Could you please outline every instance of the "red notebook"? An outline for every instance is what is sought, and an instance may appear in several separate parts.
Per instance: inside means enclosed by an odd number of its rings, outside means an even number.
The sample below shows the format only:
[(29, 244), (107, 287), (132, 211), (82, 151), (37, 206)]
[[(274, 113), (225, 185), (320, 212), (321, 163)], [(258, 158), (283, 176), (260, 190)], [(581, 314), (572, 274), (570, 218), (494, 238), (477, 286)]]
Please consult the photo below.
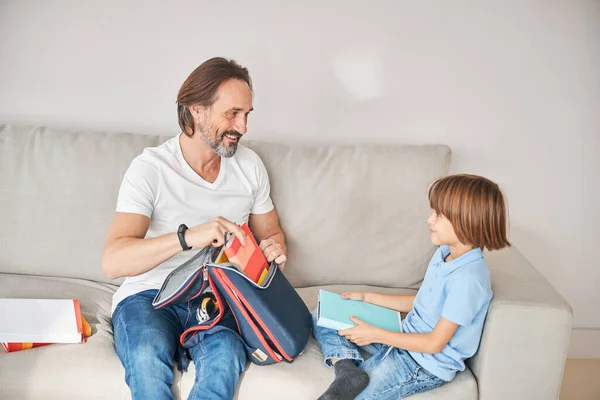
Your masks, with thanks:
[(256, 283), (261, 284), (267, 274), (269, 268), (269, 264), (264, 256), (251, 232), (247, 223), (242, 223), (241, 228), (246, 234), (246, 243), (243, 247), (238, 237), (234, 237), (230, 245), (224, 248), (224, 252), (229, 261), (237, 266), (246, 273), (246, 275)]
[(25, 350), (29, 349), (48, 345), (53, 343), (4, 343), (3, 341), (2, 346), (6, 352), (11, 352)]

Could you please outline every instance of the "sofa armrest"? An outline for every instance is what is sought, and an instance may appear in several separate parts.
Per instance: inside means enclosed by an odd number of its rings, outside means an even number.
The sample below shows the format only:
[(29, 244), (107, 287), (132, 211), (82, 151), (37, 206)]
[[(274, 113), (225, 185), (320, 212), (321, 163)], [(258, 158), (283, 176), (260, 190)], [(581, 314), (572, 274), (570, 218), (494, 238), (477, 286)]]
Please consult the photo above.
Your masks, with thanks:
[(486, 252), (485, 258), (490, 268), (494, 297), (489, 308), (479, 349), (475, 356), (466, 362), (478, 381), (479, 399), (484, 400), (505, 399), (558, 399), (573, 319), (572, 308), (537, 270), (532, 266), (515, 247), (496, 252)]

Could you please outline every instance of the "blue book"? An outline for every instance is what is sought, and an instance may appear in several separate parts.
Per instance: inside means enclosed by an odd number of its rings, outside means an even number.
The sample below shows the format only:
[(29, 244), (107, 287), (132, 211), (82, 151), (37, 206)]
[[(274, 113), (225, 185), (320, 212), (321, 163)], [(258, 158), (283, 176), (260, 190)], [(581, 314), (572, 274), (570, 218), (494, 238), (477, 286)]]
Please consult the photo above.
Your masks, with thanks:
[(361, 320), (371, 325), (394, 332), (401, 332), (401, 316), (400, 312), (379, 306), (364, 302), (355, 300), (345, 300), (338, 294), (323, 290), (319, 290), (317, 326), (338, 330), (350, 328), (356, 326), (349, 317), (352, 315)]

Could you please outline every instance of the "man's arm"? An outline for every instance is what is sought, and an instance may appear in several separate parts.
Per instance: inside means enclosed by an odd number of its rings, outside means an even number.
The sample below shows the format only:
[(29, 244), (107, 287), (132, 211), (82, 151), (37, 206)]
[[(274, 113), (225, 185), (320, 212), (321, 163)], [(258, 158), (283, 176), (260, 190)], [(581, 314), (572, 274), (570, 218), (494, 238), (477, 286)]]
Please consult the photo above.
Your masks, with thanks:
[(350, 317), (357, 326), (345, 330), (339, 331), (340, 335), (344, 336), (361, 347), (371, 343), (381, 343), (406, 350), (423, 353), (434, 354), (441, 352), (453, 336), (459, 325), (441, 317), (433, 330), (428, 333), (398, 333), (375, 327), (368, 324), (354, 317)]
[[(145, 239), (150, 222), (150, 218), (140, 214), (116, 212), (109, 227), (102, 257), (102, 269), (109, 278), (114, 279), (127, 276), (137, 276), (154, 268), (182, 250), (176, 231), (155, 238)], [(215, 219), (189, 229), (185, 233), (185, 242), (193, 248), (200, 248), (210, 245), (219, 246), (223, 244), (225, 232), (233, 232), (245, 244), (245, 234), (239, 226), (221, 217)]]
[(150, 218), (140, 214), (116, 212), (108, 229), (102, 260), (102, 269), (109, 278), (113, 279), (126, 276), (136, 276), (148, 271), (155, 267), (181, 250), (176, 232), (150, 239), (144, 239), (150, 223)]
[(287, 260), (287, 248), (285, 242), (285, 236), (280, 226), (276, 211), (274, 209), (269, 212), (264, 214), (250, 214), (249, 219), (249, 226), (252, 232), (257, 235), (261, 242), (260, 247), (268, 262), (274, 261), (283, 269)]

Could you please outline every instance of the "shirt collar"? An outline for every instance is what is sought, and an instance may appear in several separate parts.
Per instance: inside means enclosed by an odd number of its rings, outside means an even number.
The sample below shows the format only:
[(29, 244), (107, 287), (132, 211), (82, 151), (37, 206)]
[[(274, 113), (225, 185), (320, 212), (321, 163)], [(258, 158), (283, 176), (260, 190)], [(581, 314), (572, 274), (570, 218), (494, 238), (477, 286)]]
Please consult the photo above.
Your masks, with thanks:
[(444, 259), (450, 254), (450, 250), (447, 245), (443, 245), (436, 253), (434, 257), (434, 262), (437, 263), (442, 272), (447, 275), (453, 272), (459, 268), (474, 261), (478, 260), (483, 258), (483, 251), (478, 247), (471, 250), (459, 257), (448, 262), (444, 262)]

